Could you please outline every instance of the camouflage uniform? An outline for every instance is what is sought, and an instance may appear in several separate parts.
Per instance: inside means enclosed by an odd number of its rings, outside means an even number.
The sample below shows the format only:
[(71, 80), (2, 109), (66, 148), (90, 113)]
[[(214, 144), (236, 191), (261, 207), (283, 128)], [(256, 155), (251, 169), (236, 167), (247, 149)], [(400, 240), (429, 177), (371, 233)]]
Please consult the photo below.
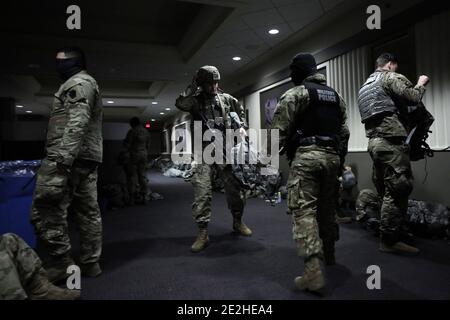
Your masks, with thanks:
[(392, 245), (400, 240), (400, 231), (408, 208), (408, 197), (412, 191), (413, 185), (413, 178), (409, 155), (409, 146), (404, 143), (409, 131), (407, 125), (407, 107), (419, 104), (426, 88), (422, 86), (414, 86), (407, 78), (400, 74), (388, 71), (375, 71), (381, 73), (381, 83), (383, 91), (390, 97), (395, 104), (396, 111), (369, 118), (365, 123), (366, 135), (369, 139), (368, 150), (373, 162), (373, 181), (382, 200), (381, 211), (381, 223), (380, 228), (382, 241), (388, 245)]
[[(133, 203), (136, 195), (139, 194), (143, 201), (146, 199), (148, 191), (147, 171), (148, 167), (148, 161), (150, 145), (150, 136), (147, 130), (140, 125), (130, 129), (123, 144), (128, 151), (130, 156), (129, 161), (124, 168), (127, 172), (127, 182), (130, 202)], [(140, 186), (137, 193), (136, 186)]]
[(0, 236), (0, 300), (46, 299), (74, 299), (79, 296), (79, 292), (66, 290), (52, 286), (48, 281), (46, 272), (42, 267), (41, 261), (37, 255), (21, 238), (11, 232)]
[[(241, 190), (239, 182), (232, 172), (231, 165), (207, 164), (195, 164), (193, 171), (193, 175), (191, 179), (194, 189), (193, 216), (198, 225), (203, 225), (209, 223), (211, 215), (212, 185), (212, 172), (214, 167), (224, 182), (226, 198), (228, 206), (234, 217), (242, 218), (245, 203)], [(235, 112), (239, 115), (240, 119), (244, 119), (244, 109), (235, 98), (228, 94), (222, 93), (218, 94), (221, 104), (217, 104), (216, 97), (207, 97), (204, 93), (196, 94), (189, 94), (190, 88), (186, 92), (182, 93), (176, 101), (176, 105), (180, 110), (191, 113), (195, 121), (201, 121), (199, 114), (201, 111), (207, 119), (213, 119), (218, 116), (226, 119), (229, 112)], [(230, 126), (225, 119), (226, 127), (230, 129)], [(220, 105), (225, 109), (222, 111)]]
[(379, 219), (380, 212), (381, 200), (377, 193), (370, 189), (362, 189), (359, 194), (356, 201), (356, 220), (361, 221), (367, 218), (375, 218)]
[(102, 226), (99, 206), (97, 200), (97, 167), (102, 161), (102, 118), (103, 114), (100, 93), (96, 81), (86, 71), (81, 71), (70, 78), (61, 86), (55, 96), (48, 127), (46, 147), (47, 154), (38, 172), (33, 201), (31, 219), (38, 236), (46, 246), (50, 255), (57, 258), (70, 255), (71, 246), (68, 233), (67, 216), (67, 210), (70, 205), (79, 226), (81, 243), (80, 260), (82, 264), (96, 263), (100, 258), (102, 246)]
[[(340, 97), (340, 107), (342, 118), (340, 133), (341, 149), (339, 153), (332, 147), (314, 145), (298, 147), (295, 157), (292, 162), (287, 184), (288, 188), (288, 212), (292, 214), (293, 230), (293, 237), (296, 242), (298, 250), (298, 255), (306, 260), (314, 256), (323, 257), (323, 250), (334, 250), (334, 243), (338, 238), (338, 227), (335, 220), (336, 198), (339, 185), (338, 177), (340, 173), (341, 157), (345, 156), (347, 149), (347, 144), (349, 133), (346, 123), (346, 105), (342, 97)], [(295, 123), (307, 109), (309, 105), (309, 94), (305, 86), (301, 85), (288, 90), (281, 98), (275, 113), (272, 129), (279, 129), (280, 145), (285, 146), (288, 139), (295, 127)], [(305, 81), (326, 85), (326, 80), (324, 76), (318, 73), (306, 78)]]

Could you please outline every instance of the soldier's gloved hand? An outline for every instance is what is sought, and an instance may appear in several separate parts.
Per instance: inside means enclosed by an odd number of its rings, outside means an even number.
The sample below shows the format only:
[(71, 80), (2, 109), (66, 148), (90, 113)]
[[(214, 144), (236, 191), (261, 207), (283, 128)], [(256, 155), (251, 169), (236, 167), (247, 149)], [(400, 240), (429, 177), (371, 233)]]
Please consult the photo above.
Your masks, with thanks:
[(239, 129), (239, 133), (241, 137), (243, 137), (247, 136), (247, 134), (246, 130), (242, 127)]
[(421, 75), (418, 80), (417, 84), (421, 86), (426, 86), (429, 82), (430, 81), (429, 77), (425, 75)]
[(202, 90), (201, 86), (198, 85), (196, 79), (197, 81), (196, 76), (194, 76), (191, 83), (190, 88), (192, 96), (193, 95), (197, 95), (201, 93), (202, 91)]

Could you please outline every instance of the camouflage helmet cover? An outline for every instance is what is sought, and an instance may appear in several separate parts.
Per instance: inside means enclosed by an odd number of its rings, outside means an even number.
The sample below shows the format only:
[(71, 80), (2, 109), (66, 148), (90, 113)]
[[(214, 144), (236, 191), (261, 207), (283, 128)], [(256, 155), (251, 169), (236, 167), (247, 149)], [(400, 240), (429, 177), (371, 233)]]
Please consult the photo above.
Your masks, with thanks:
[(220, 75), (219, 70), (214, 66), (210, 66), (206, 65), (202, 67), (197, 71), (196, 79), (197, 85), (201, 85), (205, 83), (210, 83), (215, 82), (220, 80)]

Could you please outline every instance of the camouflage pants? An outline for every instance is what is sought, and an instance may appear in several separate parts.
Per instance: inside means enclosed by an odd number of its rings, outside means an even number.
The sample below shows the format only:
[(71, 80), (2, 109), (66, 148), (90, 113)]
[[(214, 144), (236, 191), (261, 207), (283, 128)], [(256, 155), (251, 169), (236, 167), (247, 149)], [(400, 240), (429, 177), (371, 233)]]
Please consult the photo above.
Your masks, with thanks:
[(42, 266), (41, 261), (37, 255), (21, 238), (14, 234), (9, 233), (0, 236), (0, 301), (5, 299), (12, 300), (26, 299), (31, 295), (43, 294), (43, 292), (38, 292), (45, 288), (45, 284), (37, 284), (42, 278), (37, 275), (46, 274)]
[(392, 244), (399, 241), (400, 233), (406, 216), (408, 205), (408, 199), (413, 187), (413, 179), (409, 156), (409, 146), (402, 144), (396, 144), (382, 138), (373, 138), (369, 140), (368, 150), (373, 161), (373, 181), (382, 200), (381, 211), (381, 218), (380, 231), (382, 239), (388, 244)]
[(240, 184), (233, 174), (230, 165), (218, 165), (198, 164), (193, 170), (193, 175), (191, 179), (191, 182), (194, 188), (194, 202), (192, 206), (193, 210), (193, 216), (197, 224), (205, 224), (209, 223), (211, 215), (212, 187), (212, 176), (213, 166), (215, 166), (220, 178), (224, 180), (225, 191), (228, 207), (234, 216), (242, 216), (244, 208), (245, 202), (241, 193)]
[(70, 173), (62, 173), (57, 170), (55, 162), (44, 159), (38, 173), (32, 208), (31, 221), (39, 238), (43, 242), (51, 256), (61, 256), (70, 252), (71, 246), (68, 233), (67, 210), (69, 206), (75, 216), (80, 234), (80, 260), (81, 264), (97, 262), (100, 258), (102, 247), (102, 225), (99, 207), (97, 200), (97, 166), (75, 165), (71, 168)]
[(339, 156), (328, 152), (316, 150), (309, 150), (302, 153), (300, 149), (297, 153), (290, 170), (288, 181), (288, 211), (292, 214), (293, 228), (293, 237), (296, 242), (299, 256), (307, 259), (313, 255), (323, 256), (323, 245), (333, 245), (338, 238), (338, 226), (335, 219), (336, 209), (336, 195), (338, 191)]
[(148, 192), (147, 167), (147, 156), (139, 155), (132, 155), (130, 163), (128, 166), (129, 173), (129, 177), (127, 177), (127, 181), (129, 194), (131, 199), (134, 199), (137, 194), (141, 195), (142, 197), (146, 197)]

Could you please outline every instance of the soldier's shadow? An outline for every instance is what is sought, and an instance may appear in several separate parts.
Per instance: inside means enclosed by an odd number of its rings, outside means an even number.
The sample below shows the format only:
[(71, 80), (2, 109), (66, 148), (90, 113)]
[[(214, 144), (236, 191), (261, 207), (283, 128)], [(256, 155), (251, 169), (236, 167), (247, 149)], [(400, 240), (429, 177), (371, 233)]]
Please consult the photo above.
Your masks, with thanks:
[(352, 273), (350, 269), (349, 270), (346, 266), (339, 264), (337, 264), (333, 266), (326, 267), (327, 290), (327, 294), (332, 295), (335, 290), (344, 286), (348, 280), (352, 277)]
[(187, 237), (167, 237), (145, 238), (105, 243), (103, 247), (103, 252), (101, 261), (105, 270), (111, 270), (119, 268), (131, 261), (158, 258), (171, 258), (196, 257), (206, 259), (238, 255), (246, 255), (264, 250), (266, 248), (256, 241), (230, 233), (218, 235), (210, 235), (210, 244), (204, 251), (197, 253), (193, 253), (189, 250), (196, 237), (191, 236)]

